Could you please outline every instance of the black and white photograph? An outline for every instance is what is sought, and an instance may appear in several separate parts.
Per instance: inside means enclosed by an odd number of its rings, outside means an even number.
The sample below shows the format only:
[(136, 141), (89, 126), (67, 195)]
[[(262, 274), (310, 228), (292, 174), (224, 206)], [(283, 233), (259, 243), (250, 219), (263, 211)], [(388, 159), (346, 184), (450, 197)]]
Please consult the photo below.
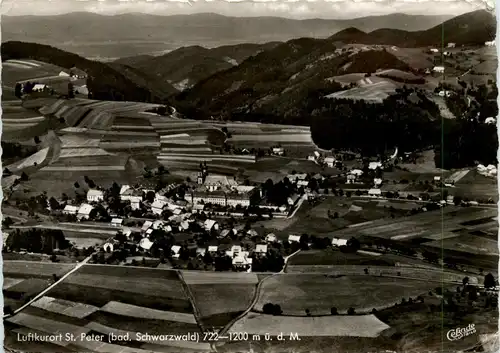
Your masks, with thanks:
[(3, 0), (1, 7), (1, 209), (4, 351), (14, 353), (490, 353), (499, 352), (498, 146), (497, 30), (495, 2), (480, 1), (302, 1), (236, 1)]

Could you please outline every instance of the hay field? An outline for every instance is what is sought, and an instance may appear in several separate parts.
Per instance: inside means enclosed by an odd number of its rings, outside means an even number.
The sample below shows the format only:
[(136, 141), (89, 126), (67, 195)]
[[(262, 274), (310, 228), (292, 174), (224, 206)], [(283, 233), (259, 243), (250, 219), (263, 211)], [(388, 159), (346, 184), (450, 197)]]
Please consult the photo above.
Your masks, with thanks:
[(309, 309), (312, 315), (329, 315), (331, 307), (336, 307), (340, 313), (346, 313), (349, 307), (353, 307), (358, 312), (369, 312), (374, 308), (381, 309), (401, 302), (402, 298), (416, 297), (436, 287), (436, 283), (398, 278), (377, 277), (368, 275), (350, 276), (345, 276), (334, 278), (318, 274), (284, 274), (269, 278), (263, 283), (257, 304), (255, 305), (254, 310), (261, 311), (264, 304), (269, 303), (279, 304), (283, 311), (283, 315), (306, 316), (305, 310)]
[(392, 93), (394, 92), (397, 87), (396, 85), (388, 81), (384, 80), (374, 83), (370, 83), (372, 80), (372, 78), (366, 78), (370, 80), (365, 83), (368, 83), (360, 87), (354, 88), (339, 92), (334, 93), (326, 96), (326, 98), (337, 99), (341, 99), (364, 100), (377, 103), (381, 102), (386, 98)]
[(297, 333), (301, 336), (319, 337), (328, 336), (377, 337), (383, 331), (390, 327), (372, 315), (354, 316), (334, 316), (312, 317), (292, 317), (265, 315), (250, 313), (238, 321), (231, 327), (230, 332), (246, 332), (249, 334), (259, 334), (263, 335), (268, 333), (272, 336), (276, 336), (282, 332), (288, 338), (291, 333)]

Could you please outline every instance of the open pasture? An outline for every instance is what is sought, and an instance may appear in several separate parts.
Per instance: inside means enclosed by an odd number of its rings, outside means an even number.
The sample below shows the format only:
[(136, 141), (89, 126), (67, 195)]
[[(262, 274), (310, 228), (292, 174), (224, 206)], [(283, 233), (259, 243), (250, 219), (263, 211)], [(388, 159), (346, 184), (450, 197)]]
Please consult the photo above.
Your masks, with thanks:
[(233, 318), (245, 311), (252, 301), (257, 284), (196, 284), (188, 286), (193, 294), (196, 304), (201, 316), (201, 319), (206, 326), (224, 326)]
[(310, 250), (308, 251), (302, 251), (291, 258), (288, 263), (290, 265), (351, 265), (368, 266), (372, 265), (379, 266), (395, 266), (395, 261), (388, 259), (386, 259), (384, 255), (377, 256), (360, 253), (343, 253), (339, 251), (323, 250)]
[(361, 87), (349, 89), (345, 91), (338, 92), (325, 96), (328, 98), (337, 99), (341, 99), (364, 100), (374, 102), (381, 102), (391, 94), (394, 92), (397, 87), (396, 85), (388, 81), (381, 81), (374, 83), (369, 83)]
[(6, 277), (21, 278), (52, 278), (53, 273), (60, 277), (73, 268), (74, 265), (70, 264), (58, 263), (54, 263), (22, 261), (3, 261), (3, 272)]
[[(352, 265), (289, 265), (286, 269), (286, 274), (312, 274), (332, 276), (367, 276), (364, 271), (367, 267), (371, 276), (377, 276), (391, 278), (420, 281), (426, 281), (430, 283), (443, 283), (443, 281), (451, 283), (461, 283), (464, 276), (462, 272), (448, 270), (444, 270), (439, 266), (429, 266), (422, 262), (422, 266), (408, 266), (404, 265), (396, 266), (378, 266), (372, 265), (368, 266)], [(389, 255), (387, 258), (390, 259)]]
[(194, 285), (214, 284), (223, 285), (228, 285), (232, 284), (237, 285), (255, 285), (258, 283), (258, 279), (257, 275), (252, 273), (238, 272), (210, 272), (188, 271), (182, 271), (182, 275), (185, 281), (189, 286)]
[(97, 311), (90, 315), (86, 318), (89, 322), (120, 330), (124, 330), (128, 331), (155, 334), (180, 334), (188, 332), (193, 332), (200, 331), (196, 323), (186, 323), (178, 321), (138, 318), (130, 316), (125, 316), (111, 313), (100, 310), (102, 311)]
[(352, 316), (333, 316), (311, 317), (293, 317), (266, 315), (254, 313), (250, 313), (238, 321), (231, 327), (230, 332), (246, 332), (249, 334), (258, 334), (263, 335), (268, 333), (272, 336), (276, 336), (281, 333), (285, 336), (298, 333), (299, 337), (306, 336), (312, 337), (335, 336), (374, 337), (378, 336), (382, 332), (390, 327), (372, 315)]
[(339, 313), (346, 313), (351, 306), (358, 312), (370, 312), (373, 308), (381, 309), (401, 302), (401, 298), (415, 297), (436, 287), (436, 283), (398, 278), (377, 277), (368, 275), (332, 277), (319, 274), (295, 274), (284, 274), (272, 277), (264, 281), (259, 294), (259, 299), (253, 310), (262, 311), (263, 304), (270, 303), (279, 304), (283, 311), (283, 315), (306, 316), (305, 310), (309, 308), (311, 315), (329, 315), (331, 307), (336, 307)]
[(142, 319), (162, 320), (178, 322), (197, 325), (193, 314), (182, 313), (169, 311), (164, 311), (141, 307), (134, 305), (121, 303), (115, 301), (111, 301), (99, 309), (102, 311), (113, 314)]
[(334, 232), (334, 236), (344, 238), (348, 238), (352, 236), (360, 236), (379, 237), (388, 239), (394, 236), (401, 236), (405, 234), (411, 234), (422, 231), (450, 231), (462, 229), (461, 223), (484, 217), (492, 217), (496, 214), (496, 209), (466, 208), (449, 206), (441, 210), (426, 212), (411, 216), (403, 217), (395, 219), (380, 219), (367, 224), (351, 227)]
[(30, 81), (35, 82), (33, 81), (40, 82), (41, 78), (57, 76), (62, 69), (62, 68), (46, 63), (27, 59), (23, 60), (8, 60), (2, 63), (2, 84), (14, 87), (17, 82)]
[(50, 291), (47, 295), (56, 298), (102, 307), (112, 301), (158, 310), (192, 314), (191, 304), (183, 290), (182, 284), (174, 271), (127, 267), (90, 265), (85, 265)]
[(487, 255), (498, 256), (498, 241), (492, 240), (484, 237), (471, 235), (472, 234), (462, 234), (454, 237), (450, 237), (425, 243), (426, 246), (449, 250), (464, 252), (479, 255)]
[(68, 316), (78, 318), (83, 318), (100, 309), (94, 306), (84, 304), (70, 301), (53, 298), (48, 296), (44, 296), (32, 304), (32, 306), (43, 310)]

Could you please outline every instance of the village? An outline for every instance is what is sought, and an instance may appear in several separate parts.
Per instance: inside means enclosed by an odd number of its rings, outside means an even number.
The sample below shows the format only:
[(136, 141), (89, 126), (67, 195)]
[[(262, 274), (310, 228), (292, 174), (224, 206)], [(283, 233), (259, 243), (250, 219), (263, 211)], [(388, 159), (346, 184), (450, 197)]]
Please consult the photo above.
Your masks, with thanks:
[[(4, 221), (4, 226), (11, 227), (4, 238), (5, 250), (26, 253), (26, 249), (15, 245), (16, 232), (35, 227), (51, 230), (81, 233), (66, 245), (66, 249), (53, 248), (49, 253), (62, 255), (73, 254), (92, 255), (90, 261), (94, 263), (216, 271), (242, 271), (251, 272), (282, 271), (287, 258), (301, 250), (330, 247), (343, 252), (357, 251), (361, 244), (353, 238), (324, 238), (311, 232), (276, 236), (272, 231), (266, 232), (262, 225), (274, 220), (293, 221), (301, 207), (313, 207), (329, 198), (338, 198), (366, 200), (398, 200), (403, 203), (410, 202), (415, 206), (405, 211), (414, 214), (447, 206), (475, 206), (493, 204), (493, 199), (468, 199), (447, 192), (468, 172), (459, 171), (445, 177), (435, 174), (408, 191), (409, 180), (387, 180), (398, 169), (398, 163), (409, 163), (415, 158), (414, 154), (404, 153), (399, 157), (397, 149), (392, 155), (376, 160), (364, 159), (349, 152), (326, 155), (316, 151), (306, 159), (324, 168), (323, 172), (314, 174), (293, 172), (277, 183), (270, 180), (260, 184), (232, 177), (210, 173), (206, 163), (201, 162), (195, 179), (188, 178), (182, 183), (161, 184), (149, 188), (114, 183), (108, 188), (101, 187), (88, 177), (84, 177), (86, 185), (74, 185), (81, 191), (73, 201), (65, 195), (59, 199), (42, 197), (36, 206), (45, 216), (41, 223), (15, 224), (9, 216)], [(108, 234), (95, 244), (88, 243), (83, 232), (95, 233), (100, 231)], [(479, 165), (473, 173), (480, 173), (488, 177), (496, 176), (496, 167)], [(282, 157), (287, 151), (284, 147), (272, 147), (272, 154)], [(161, 166), (155, 171), (145, 172), (159, 176), (169, 173)], [(328, 211), (328, 216), (334, 220), (339, 214)], [(40, 221), (39, 216), (32, 211), (31, 216)], [(19, 210), (27, 206), (17, 204)], [(440, 192), (438, 188), (445, 188), (445, 193)]]

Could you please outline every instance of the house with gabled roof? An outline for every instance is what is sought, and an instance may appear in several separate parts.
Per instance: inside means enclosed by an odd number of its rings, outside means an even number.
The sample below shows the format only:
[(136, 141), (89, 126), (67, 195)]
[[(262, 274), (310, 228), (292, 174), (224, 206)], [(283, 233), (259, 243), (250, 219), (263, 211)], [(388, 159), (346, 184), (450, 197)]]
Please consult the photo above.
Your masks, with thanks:
[(104, 200), (104, 195), (103, 191), (95, 189), (89, 189), (87, 193), (87, 201), (90, 202), (99, 202)]
[(66, 205), (63, 210), (63, 214), (77, 215), (76, 214), (78, 213), (79, 207), (80, 206)]
[(257, 244), (255, 249), (254, 253), (261, 255), (265, 255), (267, 253), (268, 249), (268, 245), (266, 244)]
[(94, 207), (88, 204), (82, 204), (78, 210), (77, 215), (77, 217), (79, 220), (84, 219), (88, 219), (91, 211), (95, 208)]

